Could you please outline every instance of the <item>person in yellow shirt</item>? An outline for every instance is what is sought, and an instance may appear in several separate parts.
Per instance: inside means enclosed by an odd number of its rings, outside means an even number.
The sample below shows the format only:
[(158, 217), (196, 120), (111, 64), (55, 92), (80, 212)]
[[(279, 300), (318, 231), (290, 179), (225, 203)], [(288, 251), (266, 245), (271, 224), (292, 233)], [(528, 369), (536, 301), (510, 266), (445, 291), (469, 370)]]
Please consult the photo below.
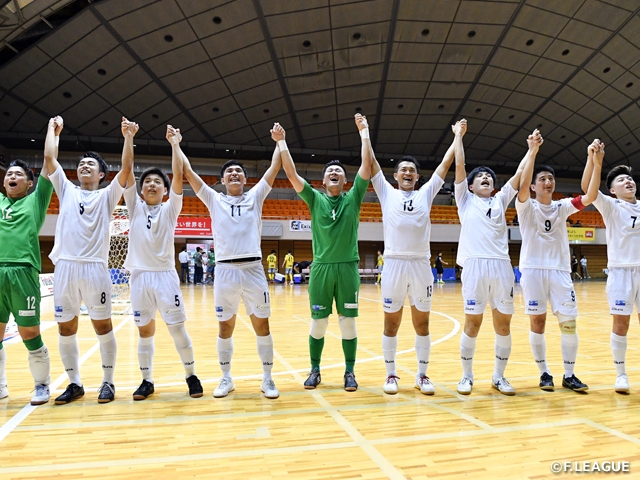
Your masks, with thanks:
[(380, 284), (381, 280), (381, 276), (383, 269), (384, 262), (384, 258), (382, 253), (379, 249), (377, 252), (378, 257), (377, 258), (377, 267), (378, 273), (377, 280), (374, 284)]
[(269, 281), (273, 281), (274, 277), (277, 272), (277, 260), (276, 251), (272, 250), (270, 256), (269, 254), (267, 258), (268, 266), (268, 277)]
[(288, 250), (287, 254), (284, 259), (282, 267), (285, 268), (285, 285), (289, 278), (290, 285), (293, 285), (293, 271), (294, 257), (291, 250)]

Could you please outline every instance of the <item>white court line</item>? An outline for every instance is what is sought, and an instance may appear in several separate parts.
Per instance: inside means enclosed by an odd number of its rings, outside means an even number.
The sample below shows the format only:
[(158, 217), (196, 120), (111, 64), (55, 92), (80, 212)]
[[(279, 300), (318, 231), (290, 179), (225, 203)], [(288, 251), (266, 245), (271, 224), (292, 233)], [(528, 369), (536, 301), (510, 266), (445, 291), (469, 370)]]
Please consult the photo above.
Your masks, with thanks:
[[(17, 427), (38, 407), (28, 404), (15, 415), (0, 427), (0, 443)], [(100, 343), (96, 342), (84, 355), (80, 357), (79, 365), (82, 365), (94, 353), (99, 349)], [(54, 381), (50, 385), (50, 391), (54, 391), (68, 379), (67, 373), (63, 373)], [(113, 329), (115, 335), (132, 317), (128, 316)]]

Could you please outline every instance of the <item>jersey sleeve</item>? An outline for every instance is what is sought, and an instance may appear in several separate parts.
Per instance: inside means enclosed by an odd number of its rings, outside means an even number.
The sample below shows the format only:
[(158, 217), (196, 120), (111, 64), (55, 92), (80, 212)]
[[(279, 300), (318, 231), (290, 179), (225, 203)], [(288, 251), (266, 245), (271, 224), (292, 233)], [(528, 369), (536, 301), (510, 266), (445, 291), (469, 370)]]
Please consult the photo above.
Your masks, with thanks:
[(49, 179), (53, 185), (60, 202), (63, 200), (64, 194), (67, 188), (70, 183), (67, 178), (63, 168), (60, 165), (54, 172), (49, 175)]
[(115, 177), (105, 189), (108, 193), (109, 203), (109, 208), (112, 212), (114, 210), (122, 196), (125, 189)]
[(311, 209), (313, 205), (315, 196), (315, 190), (311, 186), (305, 179), (305, 184), (303, 190), (297, 193), (300, 197), (309, 207)]
[(365, 180), (361, 178), (359, 174), (356, 175), (352, 189), (347, 193), (353, 195), (354, 195), (357, 200), (360, 205), (364, 199), (367, 189), (370, 180)]
[(454, 188), (456, 204), (457, 204), (458, 208), (464, 208), (469, 199), (470, 195), (472, 195), (468, 188), (468, 184), (465, 178), (462, 182), (458, 183), (454, 183)]
[(505, 211), (510, 203), (517, 194), (517, 190), (512, 187), (510, 182), (507, 182), (496, 195), (500, 195), (500, 200), (503, 205)]
[(213, 212), (213, 206), (215, 199), (215, 197), (218, 193), (210, 187), (204, 184), (203, 184), (202, 188), (196, 193), (197, 197), (203, 202), (210, 212)]
[(378, 173), (371, 178), (371, 182), (381, 203), (383, 205), (388, 194), (387, 193), (389, 189), (394, 189), (391, 185), (386, 179), (381, 169)]
[(424, 190), (425, 197), (429, 199), (431, 203), (441, 189), (444, 184), (444, 180), (438, 175), (434, 172), (429, 181), (420, 188), (421, 192)]
[(572, 202), (573, 198), (564, 198), (558, 201), (560, 205), (560, 210), (562, 214), (565, 219), (569, 216), (581, 210), (575, 207), (574, 203)]
[(599, 191), (597, 196), (593, 203), (593, 204), (598, 210), (601, 214), (606, 223), (606, 219), (610, 216), (614, 200), (612, 198), (605, 195)]
[(169, 208), (171, 213), (171, 217), (173, 221), (177, 221), (179, 215), (182, 209), (183, 201), (183, 194), (176, 194), (171, 188), (169, 195), (169, 199), (167, 203), (168, 208)]
[(38, 210), (46, 215), (46, 211), (49, 206), (53, 190), (53, 183), (42, 174), (38, 179), (35, 192)]
[(262, 205), (267, 196), (272, 189), (268, 182), (263, 177), (252, 189), (256, 202), (260, 205)]
[(135, 184), (125, 189), (123, 193), (126, 205), (129, 212), (129, 216), (132, 217), (135, 215), (137, 208), (137, 202), (138, 198), (136, 186)]

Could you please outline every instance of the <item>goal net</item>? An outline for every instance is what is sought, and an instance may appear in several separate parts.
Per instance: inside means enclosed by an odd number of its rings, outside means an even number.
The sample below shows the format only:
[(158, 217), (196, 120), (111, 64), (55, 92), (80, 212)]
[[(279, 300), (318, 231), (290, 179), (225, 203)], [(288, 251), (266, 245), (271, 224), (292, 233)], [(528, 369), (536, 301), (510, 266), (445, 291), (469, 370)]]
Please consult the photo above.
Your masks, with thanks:
[(124, 263), (126, 258), (128, 246), (129, 222), (129, 216), (127, 207), (123, 205), (118, 205), (114, 211), (110, 223), (110, 247), (108, 259), (108, 267), (110, 272), (112, 283), (112, 315), (127, 315), (132, 313), (130, 299), (130, 291), (129, 284), (130, 272), (124, 268)]

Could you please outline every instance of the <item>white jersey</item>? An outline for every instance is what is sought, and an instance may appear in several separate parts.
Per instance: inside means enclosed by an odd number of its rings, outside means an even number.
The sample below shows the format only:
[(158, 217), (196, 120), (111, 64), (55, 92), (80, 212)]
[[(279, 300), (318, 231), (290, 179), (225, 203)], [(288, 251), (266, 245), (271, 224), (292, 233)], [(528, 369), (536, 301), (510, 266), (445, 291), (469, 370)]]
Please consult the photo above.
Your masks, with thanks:
[(61, 166), (58, 169), (49, 176), (60, 202), (59, 214), (56, 227), (54, 246), (49, 256), (55, 265), (59, 259), (81, 262), (101, 262), (107, 264), (110, 243), (109, 238), (109, 227), (113, 211), (121, 197), (124, 189), (116, 178), (105, 188), (92, 191), (82, 189), (68, 180)]
[(468, 258), (503, 259), (509, 260), (506, 215), (506, 208), (517, 192), (508, 181), (495, 196), (485, 199), (474, 194), (469, 191), (466, 178), (460, 183), (455, 183), (455, 194), (461, 226), (461, 231), (456, 262), (462, 267)]
[(640, 266), (640, 202), (632, 203), (610, 197), (599, 192), (594, 204), (602, 215), (606, 228), (608, 263), (608, 268)]
[(183, 196), (177, 194), (170, 188), (169, 201), (153, 206), (149, 205), (138, 195), (135, 184), (124, 191), (124, 196), (129, 213), (129, 235), (128, 250), (124, 268), (131, 270), (160, 271), (175, 270), (175, 261), (174, 238), (177, 220), (182, 207)]
[(566, 223), (567, 217), (578, 211), (571, 198), (565, 198), (557, 201), (552, 201), (550, 205), (543, 204), (533, 199), (522, 202), (516, 201), (516, 206), (522, 239), (522, 244), (520, 256), (520, 269), (526, 268), (539, 269), (552, 269), (571, 272), (569, 243)]
[(261, 218), (263, 203), (272, 188), (263, 177), (255, 186), (240, 196), (232, 196), (220, 193), (205, 185), (200, 190), (197, 195), (209, 209), (211, 218), (212, 230), (216, 254), (216, 261), (254, 257), (261, 257), (261, 233), (262, 223)]
[(181, 251), (178, 256), (179, 258), (179, 262), (182, 263), (188, 263), (188, 255), (186, 251)]
[(430, 234), (431, 230), (430, 213), (433, 200), (444, 183), (443, 179), (434, 173), (429, 181), (418, 190), (410, 191), (404, 191), (394, 188), (385, 178), (382, 171), (379, 171), (371, 180), (380, 201), (383, 215), (383, 222), (385, 257), (404, 256), (418, 256), (430, 258)]

